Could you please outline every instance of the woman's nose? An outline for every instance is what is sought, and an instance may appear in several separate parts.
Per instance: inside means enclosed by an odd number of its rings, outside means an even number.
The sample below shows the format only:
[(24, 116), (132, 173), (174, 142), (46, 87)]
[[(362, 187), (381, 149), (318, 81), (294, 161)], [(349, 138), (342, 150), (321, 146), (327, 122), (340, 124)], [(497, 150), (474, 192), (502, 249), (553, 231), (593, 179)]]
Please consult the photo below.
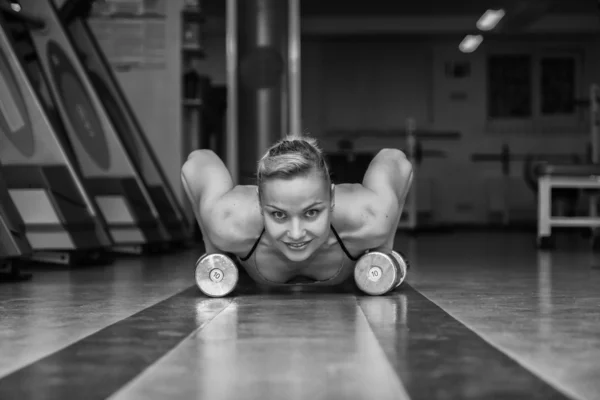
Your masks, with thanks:
[(289, 228), (288, 232), (288, 236), (291, 240), (296, 241), (300, 240), (305, 237), (305, 232), (303, 227), (300, 221), (296, 220), (295, 221), (293, 220), (290, 227)]

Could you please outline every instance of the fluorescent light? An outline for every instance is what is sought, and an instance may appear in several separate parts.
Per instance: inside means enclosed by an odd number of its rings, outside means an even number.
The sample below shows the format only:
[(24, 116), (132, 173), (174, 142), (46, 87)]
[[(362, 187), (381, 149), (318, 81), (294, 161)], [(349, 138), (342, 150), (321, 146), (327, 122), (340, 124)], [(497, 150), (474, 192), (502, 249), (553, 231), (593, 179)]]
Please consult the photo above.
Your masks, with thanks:
[(11, 3), (11, 8), (16, 12), (20, 12), (21, 10), (21, 6), (19, 4), (15, 3)]
[(464, 53), (470, 53), (475, 51), (481, 43), (483, 41), (483, 37), (480, 35), (466, 35), (464, 39), (462, 41), (459, 46), (460, 51)]
[(478, 29), (484, 31), (488, 31), (494, 29), (500, 20), (504, 17), (505, 13), (504, 9), (494, 10), (488, 9), (479, 19), (476, 24)]

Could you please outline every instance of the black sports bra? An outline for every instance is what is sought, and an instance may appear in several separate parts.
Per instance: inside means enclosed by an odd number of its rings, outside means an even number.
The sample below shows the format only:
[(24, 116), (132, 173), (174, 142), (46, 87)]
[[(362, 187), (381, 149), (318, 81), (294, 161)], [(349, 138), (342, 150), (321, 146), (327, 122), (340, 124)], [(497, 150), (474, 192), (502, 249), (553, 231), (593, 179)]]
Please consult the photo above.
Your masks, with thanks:
[[(343, 242), (339, 236), (333, 225), (330, 225), (331, 229), (335, 236), (341, 248), (348, 258), (352, 260), (352, 261), (356, 261), (361, 257), (353, 257), (348, 251)], [(242, 261), (247, 261), (252, 255), (256, 249), (265, 231), (264, 227), (259, 237), (254, 244), (249, 253), (246, 257), (240, 257), (241, 262)]]

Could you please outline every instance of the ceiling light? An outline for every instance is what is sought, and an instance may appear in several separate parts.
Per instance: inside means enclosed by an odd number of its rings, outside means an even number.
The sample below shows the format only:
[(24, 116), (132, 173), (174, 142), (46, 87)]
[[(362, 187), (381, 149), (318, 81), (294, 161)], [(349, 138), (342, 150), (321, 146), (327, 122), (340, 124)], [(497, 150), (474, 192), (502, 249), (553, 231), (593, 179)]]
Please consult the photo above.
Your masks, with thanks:
[(459, 46), (460, 51), (464, 53), (470, 53), (475, 51), (481, 43), (483, 41), (483, 37), (480, 35), (467, 35), (462, 41)]
[(504, 17), (505, 13), (503, 9), (498, 10), (494, 10), (488, 9), (479, 19), (476, 24), (478, 29), (484, 31), (488, 31), (494, 29), (500, 20)]

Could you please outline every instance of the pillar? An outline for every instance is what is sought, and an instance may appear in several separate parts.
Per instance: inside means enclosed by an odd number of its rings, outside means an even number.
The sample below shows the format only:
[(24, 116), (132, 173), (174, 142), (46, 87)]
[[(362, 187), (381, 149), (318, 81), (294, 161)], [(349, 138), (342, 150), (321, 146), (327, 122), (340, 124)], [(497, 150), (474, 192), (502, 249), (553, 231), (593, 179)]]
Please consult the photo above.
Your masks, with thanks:
[(228, 141), (234, 139), (236, 143), (228, 143), (228, 156), (237, 158), (227, 162), (236, 184), (254, 184), (257, 162), (270, 145), (288, 133), (289, 126), (288, 119), (289, 110), (288, 89), (288, 55), (289, 7), (287, 0), (250, 0), (236, 1), (228, 1), (228, 32), (227, 45), (229, 94), (228, 99)]

